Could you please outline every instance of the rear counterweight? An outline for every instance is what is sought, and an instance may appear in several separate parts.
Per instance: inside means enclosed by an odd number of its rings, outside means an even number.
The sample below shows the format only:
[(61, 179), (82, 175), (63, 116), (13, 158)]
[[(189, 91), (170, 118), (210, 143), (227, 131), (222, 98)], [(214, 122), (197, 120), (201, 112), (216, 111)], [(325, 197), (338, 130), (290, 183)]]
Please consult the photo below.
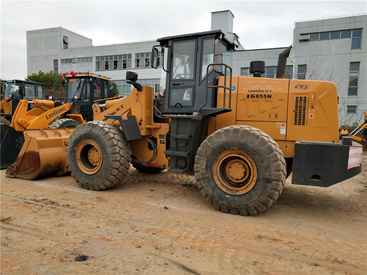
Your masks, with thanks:
[(350, 178), (360, 173), (361, 171), (362, 155), (363, 151), (361, 145), (353, 142), (353, 146), (343, 145), (339, 143), (315, 142), (301, 141), (295, 143), (295, 149), (292, 184), (327, 187)]

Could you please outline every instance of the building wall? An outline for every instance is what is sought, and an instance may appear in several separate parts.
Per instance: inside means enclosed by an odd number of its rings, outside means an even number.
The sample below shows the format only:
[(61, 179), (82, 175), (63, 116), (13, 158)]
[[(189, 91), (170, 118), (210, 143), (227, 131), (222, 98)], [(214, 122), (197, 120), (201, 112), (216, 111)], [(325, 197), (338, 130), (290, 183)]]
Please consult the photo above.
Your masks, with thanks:
[[(306, 79), (331, 81), (337, 84), (339, 100), (339, 125), (352, 124), (363, 120), (363, 112), (367, 111), (367, 80), (365, 76), (367, 75), (366, 67), (367, 55), (367, 15), (355, 16), (312, 21), (300, 22), (295, 23), (294, 36), (294, 46), (295, 66), (307, 64), (307, 68)], [(350, 68), (351, 62), (359, 62), (358, 87), (356, 95), (352, 95), (348, 92), (350, 84)], [(354, 30), (362, 29), (360, 38), (359, 34), (353, 38)], [(350, 112), (349, 108), (355, 106), (356, 112)], [(344, 34), (345, 38), (337, 38), (338, 34), (342, 35), (341, 30)], [(358, 43), (357, 39), (361, 39), (359, 48)], [(348, 30), (351, 30), (350, 36), (348, 38)], [(317, 35), (320, 35), (318, 40)]]
[[(47, 72), (54, 69), (53, 60), (58, 60), (64, 54), (69, 54), (72, 49), (78, 54), (88, 49), (92, 48), (92, 40), (90, 39), (60, 27), (48, 29), (27, 31), (27, 70), (28, 74), (37, 73), (41, 70), (42, 71)], [(67, 44), (67, 49), (64, 49), (64, 44)]]

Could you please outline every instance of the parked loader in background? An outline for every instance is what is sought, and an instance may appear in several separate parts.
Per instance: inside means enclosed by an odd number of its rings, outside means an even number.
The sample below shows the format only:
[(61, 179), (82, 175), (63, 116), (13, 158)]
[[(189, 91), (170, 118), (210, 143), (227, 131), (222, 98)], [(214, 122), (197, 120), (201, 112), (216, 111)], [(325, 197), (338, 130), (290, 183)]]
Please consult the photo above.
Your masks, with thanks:
[[(285, 62), (291, 48), (280, 54), (276, 80), (261, 77), (232, 76), (230, 52), (235, 50), (235, 45), (227, 39), (220, 30), (157, 39), (160, 45), (152, 48), (152, 67), (157, 68), (160, 64), (165, 72), (165, 86), (155, 95), (151, 87), (142, 86), (137, 82), (138, 76), (132, 72), (127, 72), (127, 79), (134, 87), (131, 96), (108, 102), (104, 105), (93, 104), (94, 120), (77, 126), (69, 136), (66, 148), (67, 166), (75, 180), (84, 188), (94, 190), (103, 190), (121, 183), (128, 171), (131, 163), (140, 171), (148, 173), (157, 173), (167, 168), (171, 173), (194, 173), (200, 192), (215, 209), (234, 214), (253, 215), (263, 211), (272, 205), (282, 192), (286, 177), (293, 171), (293, 184), (321, 186), (327, 187), (356, 175), (361, 171), (361, 147), (357, 145), (349, 146), (338, 143), (338, 115), (336, 86), (331, 82), (284, 79)], [(260, 76), (264, 71), (264, 62), (252, 62), (249, 70), (256, 76)]]
[(11, 119), (14, 112), (18, 104), (21, 99), (25, 99), (31, 101), (34, 99), (42, 99), (43, 93), (42, 88), (43, 90), (43, 83), (32, 82), (28, 81), (20, 80), (10, 80), (6, 81), (2, 81), (5, 83), (4, 93), (4, 97), (0, 102), (0, 122), (10, 126)]
[(348, 130), (344, 129), (341, 129), (340, 133), (341, 137), (344, 136), (348, 136), (352, 137), (353, 140), (360, 142), (366, 142), (367, 138), (367, 112), (364, 112), (364, 121), (361, 123), (349, 133)]
[[(46, 136), (46, 137), (55, 135), (57, 131), (47, 130), (44, 128), (74, 128), (81, 123), (91, 120), (92, 109), (92, 105), (94, 101), (106, 100), (110, 93), (108, 89), (109, 78), (90, 73), (77, 73), (72, 72), (63, 74), (63, 80), (62, 87), (67, 86), (67, 104), (57, 101), (32, 99), (33, 110), (28, 110), (28, 101), (24, 99), (20, 101), (12, 119), (11, 126), (2, 126), (2, 133), (4, 133), (1, 139), (1, 169), (6, 168), (16, 160), (25, 140), (27, 145), (23, 147), (23, 150), (31, 150), (27, 147), (30, 137), (35, 135), (39, 137)], [(33, 165), (37, 165), (36, 161), (27, 160), (22, 153), (18, 159), (17, 168), (18, 175), (24, 174), (31, 178), (36, 172), (30, 173), (28, 168), (21, 167), (28, 167), (27, 162)], [(49, 168), (46, 173), (50, 173)]]

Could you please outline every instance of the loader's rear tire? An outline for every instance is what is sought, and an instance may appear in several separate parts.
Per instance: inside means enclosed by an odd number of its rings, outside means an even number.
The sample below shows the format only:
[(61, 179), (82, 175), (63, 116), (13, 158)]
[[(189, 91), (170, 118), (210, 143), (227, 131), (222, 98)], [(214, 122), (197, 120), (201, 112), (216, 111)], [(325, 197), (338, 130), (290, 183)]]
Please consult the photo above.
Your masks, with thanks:
[(92, 190), (102, 190), (110, 188), (119, 184), (127, 174), (130, 167), (130, 150), (129, 145), (123, 133), (116, 127), (109, 123), (101, 121), (93, 121), (79, 125), (70, 136), (66, 149), (67, 155), (66, 154), (68, 168), (71, 174), (81, 187)]
[(49, 127), (50, 128), (54, 128), (52, 129), (59, 128), (75, 128), (80, 125), (79, 124), (77, 121), (69, 118), (63, 118), (65, 119), (60, 119), (52, 123)]
[(220, 129), (212, 134), (200, 145), (195, 158), (195, 177), (199, 188), (203, 196), (213, 205), (215, 209), (227, 213), (245, 215), (254, 215), (265, 210), (272, 205), (282, 192), (284, 186), (286, 174), (286, 164), (281, 150), (276, 142), (268, 135), (262, 131), (254, 127), (237, 125)]
[(148, 174), (157, 174), (163, 171), (164, 169), (165, 168), (151, 167), (145, 166), (141, 163), (138, 163), (133, 161), (132, 163), (133, 167), (137, 169), (140, 172)]

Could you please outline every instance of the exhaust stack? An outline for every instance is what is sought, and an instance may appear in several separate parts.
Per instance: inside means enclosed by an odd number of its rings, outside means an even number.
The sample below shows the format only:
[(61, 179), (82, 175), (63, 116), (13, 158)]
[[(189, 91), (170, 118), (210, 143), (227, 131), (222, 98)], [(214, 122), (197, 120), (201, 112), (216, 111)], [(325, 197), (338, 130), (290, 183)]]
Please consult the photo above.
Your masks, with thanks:
[(285, 75), (286, 61), (290, 53), (292, 46), (293, 45), (291, 45), (279, 54), (278, 63), (277, 69), (276, 78), (284, 78)]

